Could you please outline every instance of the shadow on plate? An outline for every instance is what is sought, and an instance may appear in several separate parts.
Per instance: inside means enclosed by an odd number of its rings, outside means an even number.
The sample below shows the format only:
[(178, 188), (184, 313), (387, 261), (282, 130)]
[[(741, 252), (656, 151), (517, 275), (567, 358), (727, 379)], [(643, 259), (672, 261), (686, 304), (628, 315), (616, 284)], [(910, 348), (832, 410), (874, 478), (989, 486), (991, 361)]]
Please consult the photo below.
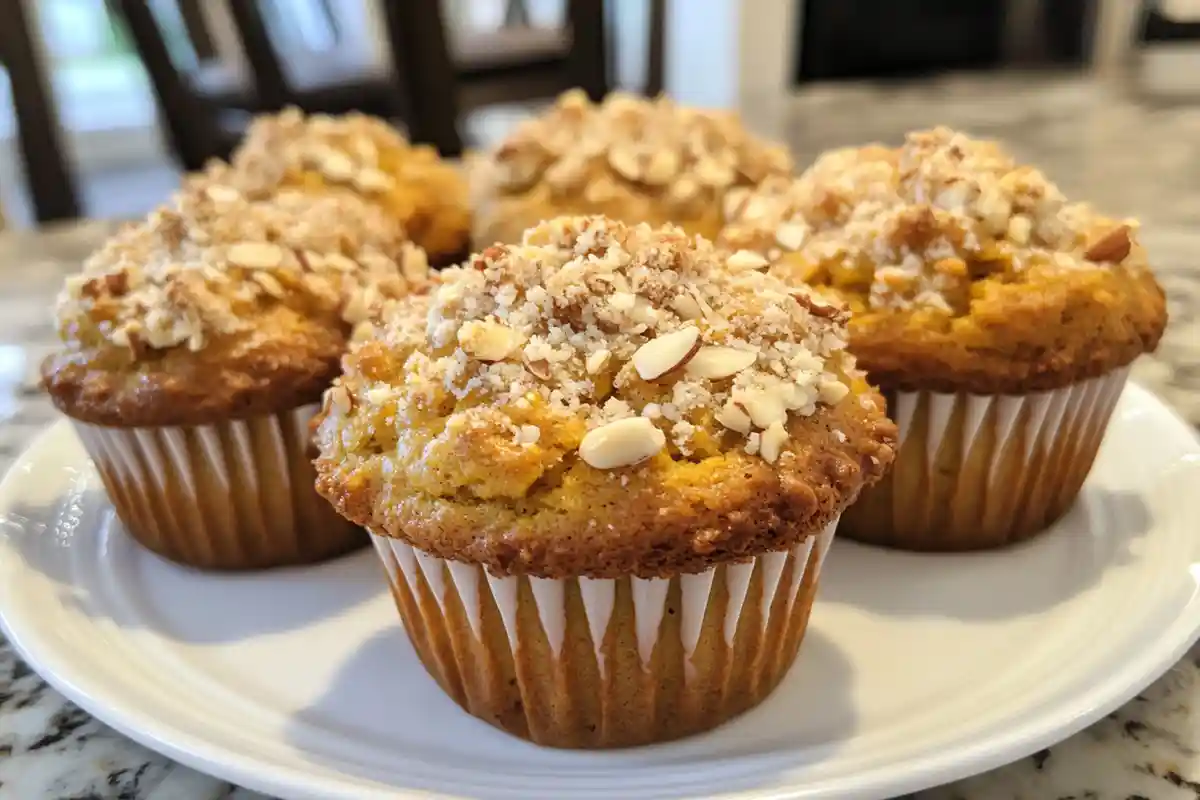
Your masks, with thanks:
[[(570, 795), (567, 785), (556, 787), (555, 775), (566, 781), (589, 780), (590, 797), (605, 786), (605, 777), (619, 771), (626, 782), (639, 780), (638, 771), (646, 771), (640, 787), (656, 786), (655, 797), (691, 796), (719, 789), (724, 794), (778, 786), (785, 771), (789, 785), (809, 766), (828, 760), (857, 729), (857, 717), (853, 701), (854, 668), (844, 653), (821, 632), (810, 628), (795, 665), (776, 691), (756, 708), (713, 731), (674, 742), (622, 750), (574, 751), (539, 747), (498, 730), (463, 711), (428, 677), (399, 624), (367, 640), (334, 674), (324, 694), (311, 705), (295, 713), (285, 730), (286, 741), (313, 761), (360, 779), (411, 790), (487, 796), (489, 786), (503, 790), (506, 797), (519, 795), (521, 786), (538, 785), (538, 796)], [(701, 784), (697, 775), (720, 775), (719, 786)], [(665, 769), (672, 779), (658, 784)]]
[(208, 573), (176, 565), (141, 547), (127, 535), (90, 470), (78, 470), (69, 487), (52, 500), (42, 505), (13, 503), (0, 519), (0, 536), (9, 538), (28, 566), (57, 583), (63, 603), (91, 617), (105, 617), (126, 628), (148, 627), (175, 640), (198, 644), (231, 642), (301, 628), (334, 617), (387, 591), (385, 577), (378, 559), (368, 548), (316, 566), (243, 573)]
[(1089, 485), (1069, 512), (1045, 533), (1004, 549), (971, 553), (913, 553), (874, 547), (842, 539), (835, 541), (817, 599), (817, 603), (840, 603), (885, 616), (921, 616), (973, 620), (1005, 619), (1040, 612), (1068, 600), (1098, 583), (1106, 571), (1131, 560), (1130, 544), (1148, 533), (1154, 521), (1140, 494)]

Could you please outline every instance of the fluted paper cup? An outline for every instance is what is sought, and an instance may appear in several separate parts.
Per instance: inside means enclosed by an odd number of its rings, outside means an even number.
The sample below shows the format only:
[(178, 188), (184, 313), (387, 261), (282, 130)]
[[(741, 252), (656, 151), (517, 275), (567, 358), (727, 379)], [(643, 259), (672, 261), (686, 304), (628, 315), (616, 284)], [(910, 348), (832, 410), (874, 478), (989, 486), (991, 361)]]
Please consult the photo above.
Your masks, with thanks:
[(1129, 372), (1126, 368), (1056, 390), (1019, 395), (948, 394), (928, 392), (884, 392), (899, 429), (899, 451), (891, 472), (875, 486), (863, 490), (858, 501), (843, 513), (840, 534), (863, 542), (919, 551), (953, 551), (987, 549), (1026, 539), (1046, 529), (1069, 509), (1089, 473)]
[(494, 577), (479, 566), (440, 559), (387, 536), (371, 536), (384, 564), (403, 623), (424, 666), (451, 698), (470, 713), (506, 731), (543, 745), (571, 748), (621, 747), (664, 741), (707, 730), (758, 704), (774, 689), (793, 662), (806, 628), (821, 565), (831, 542), (837, 522), (793, 548), (695, 574), (653, 579)]
[(201, 426), (117, 428), (74, 421), (78, 434), (100, 474), (115, 511), (131, 536), (145, 547), (175, 562), (204, 569), (239, 570), (311, 563), (339, 555), (368, 542), (365, 532), (341, 518), (314, 492), (315, 473), (311, 463), (308, 424), (320, 405), (308, 405), (280, 413)]

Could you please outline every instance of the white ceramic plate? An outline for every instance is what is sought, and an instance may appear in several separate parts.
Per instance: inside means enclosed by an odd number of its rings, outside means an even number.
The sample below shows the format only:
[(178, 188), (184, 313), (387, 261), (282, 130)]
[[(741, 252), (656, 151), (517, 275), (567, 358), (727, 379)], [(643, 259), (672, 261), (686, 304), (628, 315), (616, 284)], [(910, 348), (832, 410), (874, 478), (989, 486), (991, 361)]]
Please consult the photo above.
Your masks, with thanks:
[(114, 521), (91, 468), (69, 428), (60, 424), (41, 436), (0, 486), (0, 618), (15, 646), (52, 684), (89, 711), (134, 738), (183, 762), (254, 789), (288, 797), (658, 798), (692, 796), (751, 798), (866, 798), (898, 794), (991, 768), (1053, 743), (1115, 708), (1171, 666), (1200, 633), (1200, 446), (1193, 431), (1144, 390), (1127, 389), (1095, 469), (1076, 508), (1050, 534), (1004, 552), (959, 556), (916, 556), (835, 543), (799, 661), (780, 689), (761, 707), (708, 735), (639, 750), (583, 753), (541, 749), (502, 734), (458, 710), (426, 676), (402, 633), (374, 555), (366, 552), (321, 567), (253, 576), (215, 577), (178, 569), (137, 548)]

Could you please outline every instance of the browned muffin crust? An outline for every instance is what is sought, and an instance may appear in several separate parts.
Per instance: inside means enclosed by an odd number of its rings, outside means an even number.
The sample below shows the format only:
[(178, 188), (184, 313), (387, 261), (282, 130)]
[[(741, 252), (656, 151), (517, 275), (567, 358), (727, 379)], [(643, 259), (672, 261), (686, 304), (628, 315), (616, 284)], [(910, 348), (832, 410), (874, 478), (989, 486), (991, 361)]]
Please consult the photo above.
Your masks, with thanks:
[(766, 263), (730, 258), (675, 228), (628, 226), (600, 218), (563, 218), (531, 230), (524, 245), (491, 247), (464, 265), (443, 272), (437, 292), (401, 302), (383, 323), (364, 330), (344, 360), (344, 374), (327, 394), (318, 433), (317, 490), (350, 520), (441, 557), (485, 565), (494, 574), (526, 574), (544, 577), (639, 575), (643, 578), (692, 571), (790, 546), (817, 532), (885, 471), (893, 457), (896, 428), (883, 414), (883, 403), (845, 352), (845, 313), (761, 272)]
[(391, 506), (383, 475), (362, 473), (347, 482), (318, 463), (317, 489), (346, 518), (378, 533), (394, 536), (438, 557), (483, 565), (494, 575), (523, 574), (549, 578), (580, 576), (611, 578), (630, 575), (647, 578), (702, 572), (715, 565), (790, 547), (819, 531), (856, 498), (862, 487), (882, 477), (893, 456), (895, 425), (876, 411), (849, 401), (816, 417), (807, 418), (793, 428), (793, 437), (805, 444), (775, 469), (760, 458), (736, 451), (717, 463), (693, 465), (704, 479), (665, 486), (661, 471), (650, 469), (634, 472), (623, 487), (595, 487), (588, 517), (566, 514), (560, 509), (539, 509), (536, 500), (507, 503), (463, 497), (414, 496)]
[(250, 201), (229, 187), (210, 185), (198, 192), (185, 192), (141, 223), (125, 228), (87, 261), (81, 274), (68, 279), (56, 309), (63, 348), (42, 364), (43, 383), (57, 407), (70, 417), (109, 426), (192, 425), (283, 410), (315, 401), (335, 374), (352, 326), (377, 313), (388, 301), (425, 287), (428, 269), (423, 255), (385, 213), (351, 195), (313, 196), (295, 192), (281, 193), (267, 202)]
[(753, 136), (733, 114), (677, 106), (665, 96), (651, 100), (619, 92), (593, 104), (580, 89), (564, 93), (547, 112), (522, 124), (492, 151), (467, 162), (472, 204), (476, 211), (472, 238), (477, 250), (497, 242), (517, 243), (526, 229), (557, 215), (602, 215), (629, 223), (677, 224), (690, 233), (713, 239), (721, 226), (721, 200), (729, 190), (754, 186), (769, 176), (791, 175), (794, 163), (786, 149)]
[(910, 134), (900, 149), (874, 145), (828, 152), (798, 179), (768, 181), (756, 191), (731, 194), (721, 244), (765, 254), (783, 279), (815, 285), (846, 302), (853, 312), (850, 346), (874, 381), (889, 389), (1015, 393), (1057, 388), (1122, 367), (1156, 346), (1166, 324), (1165, 296), (1150, 272), (1134, 220), (1118, 221), (1101, 216), (1082, 204), (1068, 203), (1058, 188), (1034, 168), (1019, 165), (994, 142), (976, 140), (944, 128)]
[(177, 348), (163, 351), (147, 351), (140, 361), (116, 360), (108, 363), (94, 351), (70, 349), (49, 355), (41, 365), (42, 383), (57, 408), (69, 417), (94, 424), (123, 427), (206, 424), (222, 420), (246, 418), (293, 408), (319, 401), (325, 388), (340, 371), (339, 360), (345, 348), (345, 334), (337, 328), (313, 324), (281, 309), (275, 316), (263, 319), (264, 330), (268, 325), (273, 334), (252, 339), (234, 335), (222, 337), (195, 353)]

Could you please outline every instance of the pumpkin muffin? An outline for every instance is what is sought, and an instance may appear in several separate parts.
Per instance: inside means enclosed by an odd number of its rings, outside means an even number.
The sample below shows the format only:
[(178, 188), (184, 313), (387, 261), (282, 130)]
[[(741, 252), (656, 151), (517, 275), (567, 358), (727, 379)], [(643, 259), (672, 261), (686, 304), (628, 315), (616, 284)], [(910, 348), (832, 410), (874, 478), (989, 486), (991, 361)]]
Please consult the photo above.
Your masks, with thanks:
[(336, 516), (314, 492), (308, 424), (338, 368), (352, 326), (392, 299), (426, 285), (425, 254), (404, 238), (402, 229), (385, 211), (350, 194), (311, 194), (285, 190), (267, 202), (249, 201), (230, 187), (210, 186), (204, 193), (185, 193), (141, 223), (126, 227), (86, 261), (82, 273), (69, 279), (57, 303), (57, 320), (63, 347), (42, 364), (43, 383), (57, 407), (71, 419), (98, 469), (118, 515), (134, 539), (170, 560), (201, 568), (248, 569), (319, 561), (366, 543), (365, 533)]
[(350, 190), (381, 206), (403, 223), (412, 241), (425, 250), (435, 267), (451, 263), (467, 255), (470, 220), (465, 184), (459, 166), (441, 160), (433, 147), (408, 143), (404, 136), (383, 120), (356, 113), (336, 117), (317, 114), (307, 116), (293, 107), (280, 113), (256, 118), (228, 164), (214, 162), (204, 173), (192, 177), (193, 182), (213, 181), (231, 185), (254, 197), (267, 197), (281, 188), (300, 188), (321, 193), (334, 188)]
[(368, 528), (385, 563), (400, 614), (423, 664), (447, 693), (467, 711), (515, 735), (557, 747), (615, 747), (667, 740), (710, 728), (762, 701), (790, 667), (804, 632), (822, 562), (842, 509), (890, 464), (895, 429), (845, 349), (843, 309), (823, 303), (671, 226), (659, 229), (593, 217), (555, 219), (530, 230), (521, 245), (497, 245), (442, 273), (436, 293), (407, 300), (351, 347), (342, 376), (327, 394), (318, 433), (317, 488), (343, 516)]
[(599, 214), (631, 223), (678, 224), (688, 232), (712, 239), (720, 229), (722, 200), (730, 189), (752, 187), (771, 175), (791, 175), (793, 164), (786, 149), (751, 136), (733, 114), (680, 107), (665, 97), (649, 100), (622, 93), (611, 94), (602, 102), (594, 105), (580, 89), (564, 93), (549, 111), (522, 124), (494, 150), (467, 163), (474, 214), (473, 241), (477, 249), (498, 242), (519, 243), (524, 230), (543, 220), (566, 214)]
[(903, 442), (894, 471), (842, 517), (842, 533), (865, 541), (918, 550), (983, 549), (1030, 537), (1049, 526), (1070, 507), (1089, 472), (1132, 360), (1156, 347), (1167, 320), (1163, 293), (1149, 269), (1134, 220), (1112, 220), (1079, 203), (1071, 203), (1039, 170), (1017, 163), (995, 143), (940, 128), (911, 134), (900, 149), (872, 146), (828, 152), (795, 181), (776, 181), (730, 198), (722, 244), (765, 255), (777, 275), (794, 284), (811, 284), (850, 305), (850, 348), (887, 398)]

